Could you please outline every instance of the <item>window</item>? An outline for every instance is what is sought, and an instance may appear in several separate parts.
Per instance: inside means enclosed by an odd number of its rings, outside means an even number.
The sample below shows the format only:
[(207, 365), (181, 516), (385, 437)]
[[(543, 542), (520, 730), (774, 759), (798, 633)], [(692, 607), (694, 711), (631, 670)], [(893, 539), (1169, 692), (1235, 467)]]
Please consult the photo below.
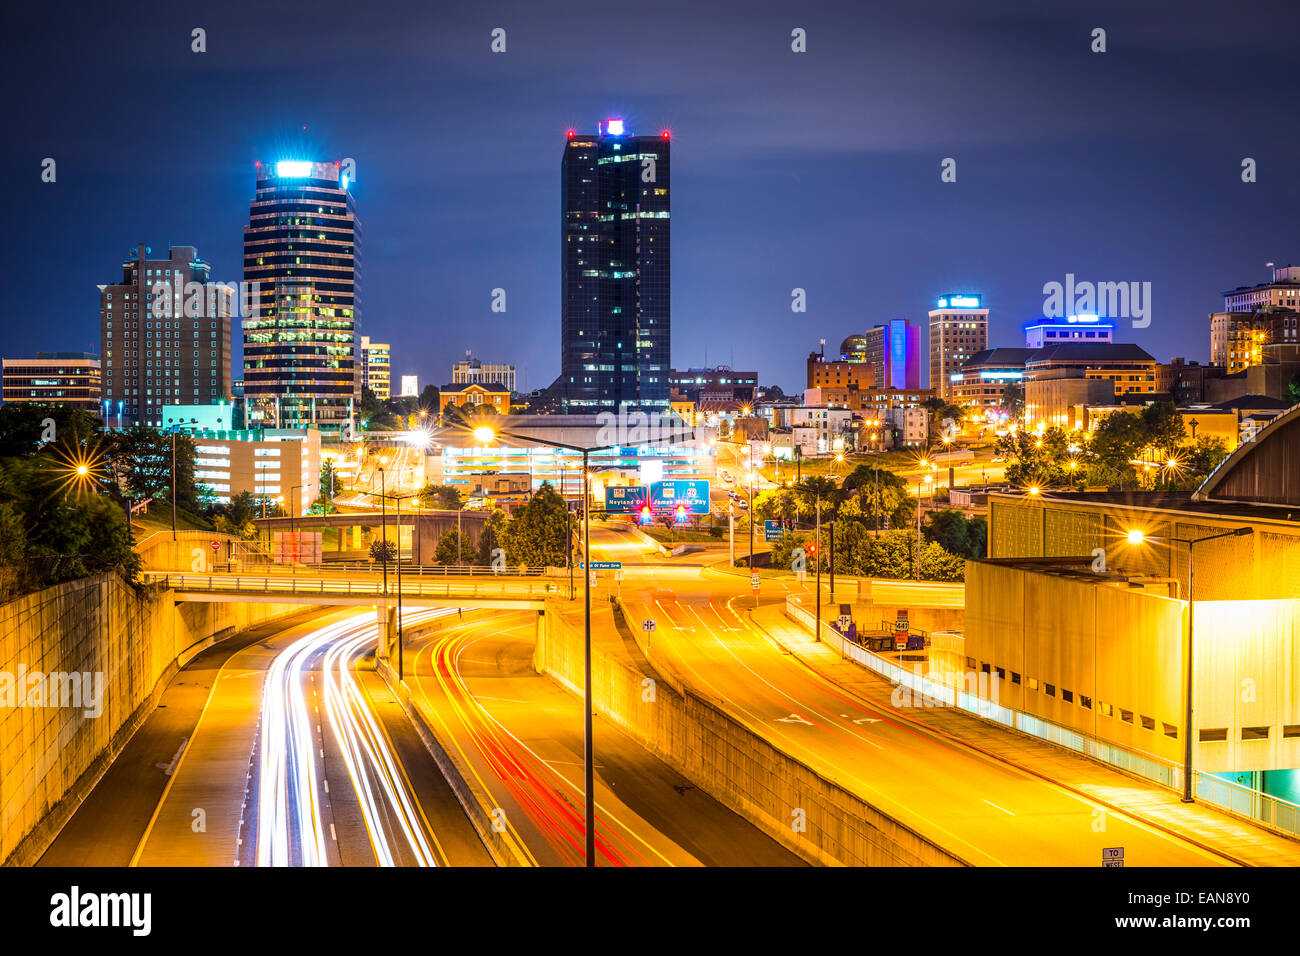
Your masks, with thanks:
[(1081, 694), (1079, 700), (1081, 706), (1086, 709), (1092, 709), (1092, 699), (1089, 697)]
[(1064, 702), (1071, 703), (1073, 702), (1073, 692), (1066, 690), (1062, 689), (1061, 693), (1061, 697)]
[(1213, 729), (1200, 729), (1199, 736), (1201, 742), (1221, 742), (1227, 740), (1227, 728), (1215, 728)]
[(1172, 739), (1177, 739), (1178, 734), (1176, 726), (1162, 722), (1163, 734)]
[(1269, 738), (1269, 727), (1265, 726), (1256, 726), (1254, 727), (1243, 727), (1241, 731), (1241, 740), (1264, 740)]
[(1056, 697), (1056, 690), (1055, 685), (1044, 683), (1044, 691), (1047, 696), (1052, 697)]
[(1133, 712), (1122, 708), (1120, 710), (1121, 720), (1128, 723), (1133, 723)]
[(1155, 730), (1155, 723), (1154, 719), (1144, 715), (1140, 715), (1139, 714), (1142, 728), (1148, 730)]

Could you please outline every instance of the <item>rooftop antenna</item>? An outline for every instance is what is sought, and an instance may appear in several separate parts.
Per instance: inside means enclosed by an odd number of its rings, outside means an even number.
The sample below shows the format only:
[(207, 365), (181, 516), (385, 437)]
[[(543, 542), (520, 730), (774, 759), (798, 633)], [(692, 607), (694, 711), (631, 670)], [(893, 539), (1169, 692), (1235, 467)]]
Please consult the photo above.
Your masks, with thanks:
[(1276, 271), (1274, 262), (1266, 262), (1266, 267), (1272, 270), (1272, 281), (1276, 281)]

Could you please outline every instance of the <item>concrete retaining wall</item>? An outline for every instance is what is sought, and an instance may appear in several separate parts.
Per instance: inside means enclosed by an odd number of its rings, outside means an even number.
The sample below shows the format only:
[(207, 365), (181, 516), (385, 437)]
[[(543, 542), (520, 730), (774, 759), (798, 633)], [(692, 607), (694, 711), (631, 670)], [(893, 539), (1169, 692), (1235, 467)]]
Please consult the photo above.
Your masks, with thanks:
[[(166, 685), (179, 668), (210, 644), (255, 624), (301, 611), (298, 605), (215, 603), (174, 603), (169, 592), (158, 588), (134, 589), (113, 573), (56, 585), (0, 606), (0, 859), (7, 865), (28, 865), (38, 858), (154, 706)], [(82, 706), (19, 706), (38, 702), (15, 684), (19, 676), (37, 673), (102, 674), (97, 717), (87, 695), (75, 698)], [(6, 681), (13, 692), (11, 699), (4, 696)]]
[[(806, 766), (716, 706), (694, 695), (687, 687), (654, 680), (597, 646), (591, 660), (594, 708), (720, 802), (750, 820), (805, 860), (816, 864), (858, 866), (951, 866), (965, 863)], [(539, 626), (534, 666), (579, 693), (583, 682), (583, 634), (561, 617), (559, 602), (551, 602)], [(606, 633), (614, 624), (614, 613), (607, 606), (593, 610), (594, 625)], [(629, 628), (639, 641), (639, 628), (634, 625)]]
[[(155, 533), (137, 542), (136, 549), (140, 553), (142, 569), (205, 573), (217, 567), (223, 567), (229, 558), (231, 543), (240, 540), (235, 536), (205, 531), (178, 531), (174, 542), (170, 531)], [(219, 546), (215, 553), (210, 546), (215, 540)]]

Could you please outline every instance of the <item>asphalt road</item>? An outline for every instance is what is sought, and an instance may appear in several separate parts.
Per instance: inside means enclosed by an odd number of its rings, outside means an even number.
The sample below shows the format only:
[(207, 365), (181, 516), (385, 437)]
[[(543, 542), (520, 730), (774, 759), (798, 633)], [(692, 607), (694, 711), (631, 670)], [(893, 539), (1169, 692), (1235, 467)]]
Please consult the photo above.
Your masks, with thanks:
[[(582, 700), (532, 669), (536, 612), (498, 613), (472, 616), (407, 650), (412, 673), (407, 682), (431, 721), (440, 741), (470, 769), (469, 780), (485, 805), (535, 865), (582, 865), (585, 847)], [(742, 818), (723, 807), (629, 737), (597, 717), (594, 728), (598, 866), (733, 865), (801, 866), (799, 859)]]

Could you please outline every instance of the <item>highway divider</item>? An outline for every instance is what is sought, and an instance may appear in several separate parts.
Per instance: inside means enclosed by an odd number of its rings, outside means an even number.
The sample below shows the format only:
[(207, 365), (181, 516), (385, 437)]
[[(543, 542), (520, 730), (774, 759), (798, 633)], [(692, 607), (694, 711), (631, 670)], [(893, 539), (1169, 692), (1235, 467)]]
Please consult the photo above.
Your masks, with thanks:
[[(413, 700), (408, 687), (398, 678), (389, 658), (376, 655), (376, 669), (391, 690), (458, 800), (497, 866), (502, 867), (529, 866), (528, 859), (509, 830), (498, 830), (492, 817), (492, 811), (471, 784), (472, 774), (452, 749), (443, 747), (432, 728), (435, 722), (419, 700)], [(463, 622), (463, 618), (458, 615), (438, 618), (428, 624), (405, 629), (404, 639), (408, 641)]]
[[(663, 674), (648, 663), (623, 658), (600, 641), (593, 642), (592, 669), (593, 704), (597, 711), (700, 788), (812, 864), (853, 866), (962, 866), (966, 862), (784, 751), (718, 704), (703, 699), (677, 678)], [(540, 623), (534, 666), (573, 692), (582, 693), (584, 662), (582, 627), (571, 622), (567, 603), (550, 599)], [(606, 636), (621, 623), (646, 652), (636, 623), (620, 605), (593, 607), (593, 627)]]

